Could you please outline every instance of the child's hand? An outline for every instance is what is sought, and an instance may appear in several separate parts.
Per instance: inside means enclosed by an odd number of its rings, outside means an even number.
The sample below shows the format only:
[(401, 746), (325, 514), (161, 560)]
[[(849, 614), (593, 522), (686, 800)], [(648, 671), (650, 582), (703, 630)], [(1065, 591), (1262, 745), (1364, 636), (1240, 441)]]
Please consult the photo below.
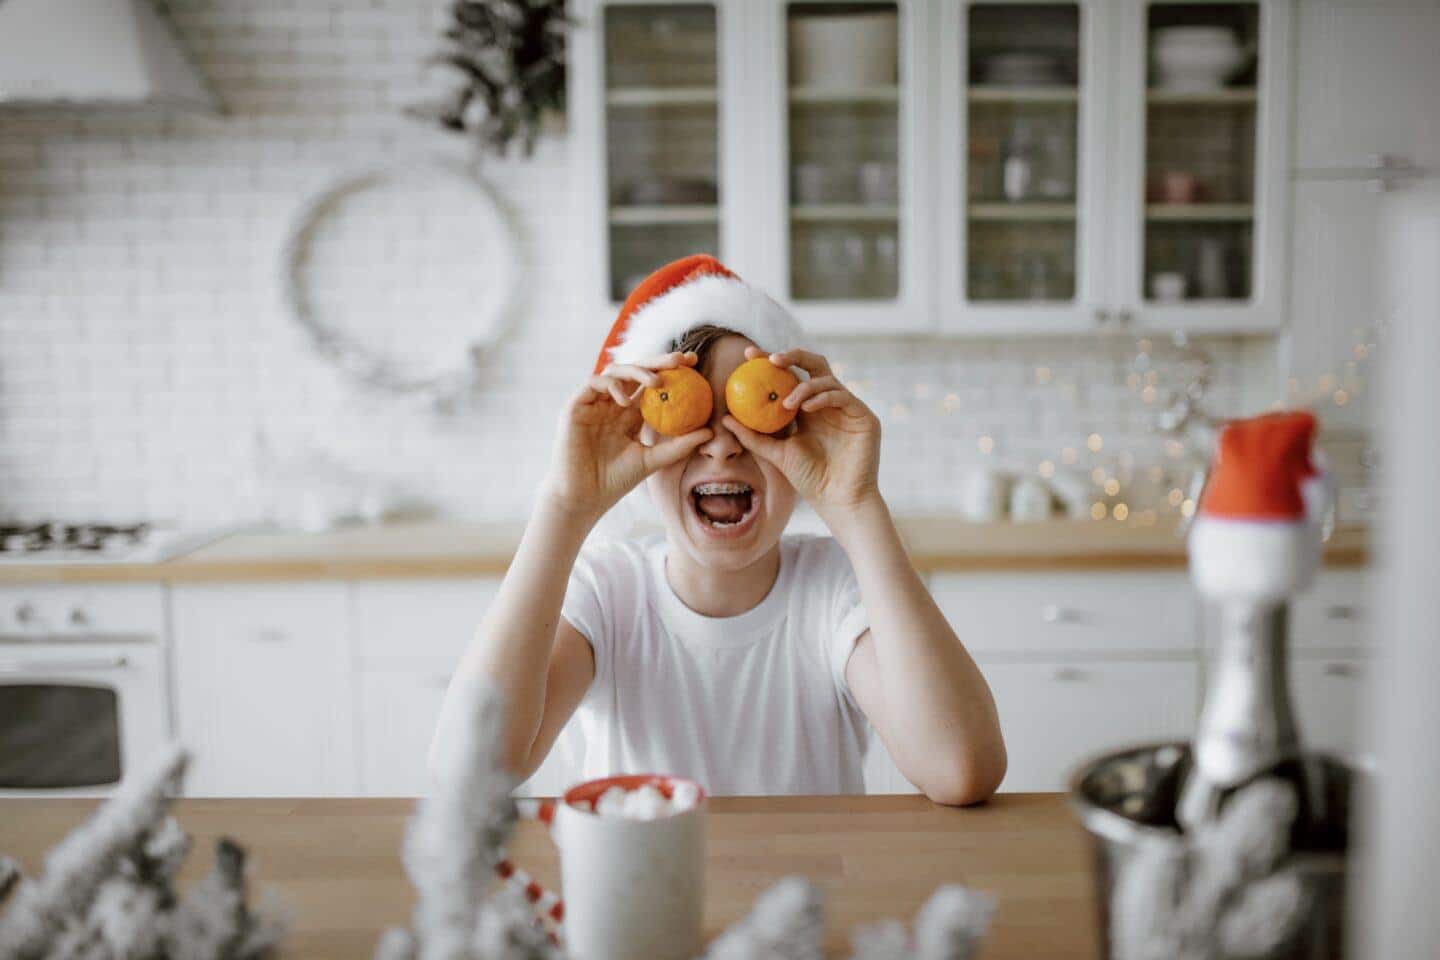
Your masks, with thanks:
[[(746, 427), (727, 414), (723, 422), (749, 451), (775, 465), (822, 516), (827, 508), (849, 508), (878, 493), (880, 423), (871, 410), (835, 378), (826, 359), (818, 354), (798, 349), (769, 355), (770, 362), (782, 367), (796, 366), (810, 374), (782, 401), (785, 406), (799, 410), (798, 427), (788, 436), (759, 434)], [(766, 355), (752, 346), (745, 351), (747, 360)]]
[(633, 364), (609, 366), (602, 374), (592, 376), (568, 403), (560, 421), (550, 472), (543, 490), (560, 508), (594, 521), (647, 476), (665, 466), (682, 460), (714, 434), (708, 426), (677, 437), (663, 437), (653, 446), (646, 446), (637, 438), (643, 422), (638, 404), (644, 388), (660, 384), (653, 371), (696, 364), (696, 353), (674, 353)]

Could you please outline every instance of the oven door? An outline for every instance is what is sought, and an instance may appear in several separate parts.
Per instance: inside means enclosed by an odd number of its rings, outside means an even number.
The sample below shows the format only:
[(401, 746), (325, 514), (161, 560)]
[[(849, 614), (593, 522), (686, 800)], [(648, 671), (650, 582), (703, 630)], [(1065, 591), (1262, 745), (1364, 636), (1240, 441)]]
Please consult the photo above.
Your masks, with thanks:
[(154, 638), (115, 640), (98, 638), (0, 640), (0, 796), (96, 796), (110, 793), (133, 764), (143, 764), (165, 743), (168, 717), (161, 648)]

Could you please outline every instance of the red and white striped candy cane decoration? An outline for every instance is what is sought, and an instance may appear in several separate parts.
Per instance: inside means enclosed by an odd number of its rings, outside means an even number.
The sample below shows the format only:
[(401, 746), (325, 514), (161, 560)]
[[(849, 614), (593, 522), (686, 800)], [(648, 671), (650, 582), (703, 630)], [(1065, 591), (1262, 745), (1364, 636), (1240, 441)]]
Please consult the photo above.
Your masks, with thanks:
[[(495, 869), (498, 876), (506, 886), (520, 893), (535, 909), (538, 921), (546, 926), (553, 941), (560, 943), (564, 913), (564, 904), (560, 897), (545, 888), (526, 871), (507, 856), (497, 862)], [(519, 819), (538, 820), (548, 828), (552, 826), (557, 802), (553, 799), (519, 799), (515, 801)]]

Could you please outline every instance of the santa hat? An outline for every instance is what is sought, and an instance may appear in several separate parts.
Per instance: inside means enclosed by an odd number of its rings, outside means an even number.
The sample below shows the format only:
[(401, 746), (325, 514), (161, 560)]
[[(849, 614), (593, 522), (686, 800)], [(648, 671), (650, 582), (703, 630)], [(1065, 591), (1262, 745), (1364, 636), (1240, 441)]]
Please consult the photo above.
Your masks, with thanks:
[(638, 284), (626, 299), (596, 361), (595, 372), (600, 374), (610, 363), (628, 363), (670, 352), (674, 342), (696, 326), (711, 324), (737, 332), (768, 352), (780, 352), (801, 345), (801, 329), (792, 315), (770, 297), (746, 283), (710, 255), (697, 254), (664, 265)]
[(1327, 505), (1327, 478), (1311, 456), (1316, 420), (1308, 412), (1283, 412), (1227, 423), (1220, 436), (1218, 448), (1188, 541), (1192, 577), (1201, 593), (1213, 599), (1277, 603), (1309, 586), (1320, 560), (1320, 521)]

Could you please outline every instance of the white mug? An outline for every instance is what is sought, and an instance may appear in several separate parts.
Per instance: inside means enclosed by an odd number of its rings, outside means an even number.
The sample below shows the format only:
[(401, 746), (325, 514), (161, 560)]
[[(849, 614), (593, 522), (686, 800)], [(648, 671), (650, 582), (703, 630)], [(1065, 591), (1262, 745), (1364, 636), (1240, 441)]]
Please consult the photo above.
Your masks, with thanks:
[(653, 775), (626, 775), (588, 781), (567, 789), (561, 799), (519, 804), (520, 816), (547, 822), (560, 855), (563, 906), (552, 899), (510, 861), (500, 863), (501, 876), (522, 888), (546, 917), (558, 921), (567, 955), (575, 960), (690, 960), (701, 953), (704, 892), (705, 836), (704, 828), (705, 792), (695, 784), (699, 798), (694, 807), (650, 820), (596, 815), (593, 804), (607, 789), (618, 786), (628, 792), (652, 784), (668, 799), (683, 778)]

